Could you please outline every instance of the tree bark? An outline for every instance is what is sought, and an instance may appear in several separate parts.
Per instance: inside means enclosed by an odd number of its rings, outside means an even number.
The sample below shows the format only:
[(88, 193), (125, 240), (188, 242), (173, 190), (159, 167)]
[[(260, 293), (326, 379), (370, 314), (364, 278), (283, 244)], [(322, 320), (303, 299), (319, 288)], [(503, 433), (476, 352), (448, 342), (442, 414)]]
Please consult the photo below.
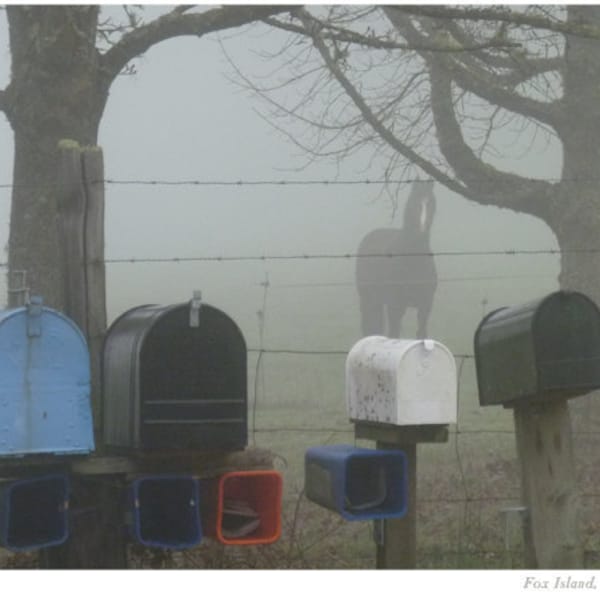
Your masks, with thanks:
[(42, 295), (46, 304), (60, 310), (64, 309), (64, 280), (57, 223), (56, 178), (59, 140), (69, 138), (83, 145), (94, 145), (107, 96), (107, 88), (99, 84), (98, 53), (94, 47), (98, 6), (23, 7), (7, 6), (12, 60), (12, 80), (6, 91), (6, 115), (14, 132), (15, 142), (13, 185), (9, 242), (9, 263), (11, 271), (27, 271), (27, 285), (33, 293)]

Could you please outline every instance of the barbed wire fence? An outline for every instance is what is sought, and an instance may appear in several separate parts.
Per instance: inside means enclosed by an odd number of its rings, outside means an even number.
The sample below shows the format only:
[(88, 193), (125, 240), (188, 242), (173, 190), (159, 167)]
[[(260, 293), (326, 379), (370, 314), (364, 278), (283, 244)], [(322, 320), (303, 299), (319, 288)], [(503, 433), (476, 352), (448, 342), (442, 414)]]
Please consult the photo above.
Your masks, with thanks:
[[(419, 538), (424, 540), (419, 552), (421, 566), (454, 568), (471, 567), (481, 568), (490, 567), (497, 568), (522, 566), (523, 554), (520, 536), (522, 518), (518, 511), (521, 500), (518, 479), (519, 466), (514, 452), (502, 452), (488, 461), (479, 461), (465, 456), (461, 440), (485, 437), (485, 441), (475, 443), (483, 449), (488, 446), (497, 447), (489, 438), (500, 437), (505, 439), (504, 445), (514, 450), (514, 428), (463, 427), (459, 414), (456, 424), (450, 427), (450, 440), (445, 451), (453, 453), (458, 476), (451, 477), (440, 473), (428, 472), (420, 483), (418, 498), (420, 528), (433, 514), (437, 514), (435, 536), (428, 530)], [(332, 528), (324, 531), (315, 531), (303, 545), (303, 554), (317, 551), (321, 547), (325, 555), (335, 562), (328, 567), (366, 566), (374, 558), (364, 553), (369, 544), (356, 545), (359, 550), (355, 563), (346, 559), (337, 565), (330, 551), (341, 543), (332, 537), (334, 533), (340, 536), (343, 529), (354, 530), (361, 526), (331, 518)], [(346, 427), (300, 427), (290, 423), (275, 427), (261, 427), (256, 424), (257, 405), (261, 399), (255, 395), (251, 428), (255, 439), (257, 432), (266, 436), (284, 434), (313, 434), (321, 437), (317, 444), (325, 444), (334, 436), (345, 436), (348, 440), (354, 436), (354, 429), (350, 424)], [(581, 494), (582, 501), (588, 506), (585, 514), (587, 518), (597, 515), (600, 502), (600, 478), (594, 477), (598, 463), (579, 462), (586, 485)], [(597, 517), (584, 523), (585, 553), (587, 565), (597, 567), (600, 556), (600, 530)], [(344, 350), (313, 351), (286, 349), (253, 348), (248, 351), (262, 355), (287, 354), (302, 357), (311, 356), (344, 358), (348, 352)], [(458, 362), (459, 391), (464, 374), (463, 365), (474, 360), (474, 355), (455, 355)], [(574, 437), (592, 436), (600, 440), (600, 431), (588, 430), (574, 430)], [(491, 469), (497, 469), (490, 493), (484, 490)], [(255, 363), (255, 381), (264, 367), (264, 363)], [(304, 555), (304, 566), (318, 564), (320, 558), (314, 558), (312, 564)], [(323, 510), (307, 508), (308, 515)], [(510, 493), (497, 493), (505, 485)], [(452, 543), (448, 541), (454, 533), (456, 540)], [(298, 503), (302, 492), (296, 490)], [(431, 467), (435, 467), (433, 457)]]
[[(89, 183), (108, 186), (181, 187), (239, 187), (248, 186), (273, 187), (296, 186), (308, 187), (317, 186), (374, 186), (407, 185), (415, 183), (438, 183), (437, 179), (425, 177), (383, 178), (335, 178), (331, 179), (323, 178), (312, 178), (296, 179), (288, 178), (270, 179), (266, 178), (254, 179), (235, 178), (231, 179), (218, 179), (194, 177), (185, 179), (143, 178), (117, 179), (113, 178), (95, 179)], [(530, 177), (522, 177), (523, 182), (578, 185), (576, 184), (600, 182), (600, 178)], [(0, 189), (13, 189), (19, 188), (24, 189), (38, 188), (42, 187), (39, 183), (33, 184), (15, 184), (11, 182), (1, 182)], [(473, 179), (472, 183), (490, 183), (485, 179)], [(57, 184), (49, 183), (42, 186), (46, 188)]]
[[(441, 448), (426, 448), (418, 460), (426, 467), (419, 481), (418, 503), (419, 533), (419, 566), (451, 568), (470, 567), (515, 567), (521, 564), (522, 550), (518, 541), (519, 517), (515, 510), (520, 502), (518, 467), (514, 454), (514, 427), (465, 426), (460, 409), (464, 402), (463, 386), (474, 359), (471, 353), (456, 354), (459, 379), (459, 411), (456, 424), (450, 427), (450, 441)], [(281, 547), (285, 549), (286, 566), (357, 567), (369, 567), (374, 565), (374, 548), (369, 524), (348, 523), (308, 503), (303, 497), (301, 471), (301, 446), (306, 443), (326, 443), (341, 438), (356, 442), (351, 424), (339, 424), (345, 407), (337, 407), (334, 424), (327, 423), (327, 413), (316, 423), (304, 419), (297, 423), (298, 411), (291, 411), (269, 424), (261, 425), (258, 421), (274, 407), (267, 399), (266, 389), (269, 379), (269, 358), (288, 356), (295, 360), (344, 361), (349, 348), (276, 347), (268, 344), (269, 300), (276, 287), (311, 288), (329, 286), (354, 287), (354, 282), (315, 282), (275, 285), (266, 270), (264, 279), (257, 283), (264, 289), (256, 312), (258, 323), (258, 345), (247, 349), (254, 362), (250, 368), (251, 388), (249, 423), (252, 443), (273, 446), (280, 458), (281, 468), (288, 471), (284, 538), (280, 546), (252, 550), (258, 555), (257, 565), (281, 566)], [(191, 262), (231, 263), (238, 262), (355, 260), (358, 253), (321, 253), (304, 252), (289, 254), (255, 254), (158, 257), (108, 257), (104, 261), (106, 265), (131, 264), (179, 264)], [(600, 519), (593, 516), (600, 514), (600, 463), (595, 454), (581, 457), (582, 502), (584, 506), (584, 537), (587, 566), (600, 566)], [(106, 186), (300, 186), (399, 185), (413, 183), (415, 179), (389, 180), (160, 180), (127, 180), (105, 179)], [(366, 255), (377, 259), (423, 256), (441, 257), (556, 256), (563, 254), (600, 254), (600, 248), (507, 248), (495, 250), (446, 250), (422, 253), (390, 253)], [(541, 277), (536, 275), (485, 275), (438, 278), (440, 282), (461, 282)], [(579, 429), (573, 432), (576, 439), (587, 438), (600, 439), (600, 431)], [(194, 553), (188, 550), (184, 555), (191, 566), (199, 564)], [(580, 183), (561, 180), (543, 179), (553, 183)], [(13, 184), (0, 184), (0, 189), (14, 189)], [(467, 452), (467, 444), (475, 445), (476, 452)], [(7, 271), (8, 263), (2, 262), (0, 268)]]

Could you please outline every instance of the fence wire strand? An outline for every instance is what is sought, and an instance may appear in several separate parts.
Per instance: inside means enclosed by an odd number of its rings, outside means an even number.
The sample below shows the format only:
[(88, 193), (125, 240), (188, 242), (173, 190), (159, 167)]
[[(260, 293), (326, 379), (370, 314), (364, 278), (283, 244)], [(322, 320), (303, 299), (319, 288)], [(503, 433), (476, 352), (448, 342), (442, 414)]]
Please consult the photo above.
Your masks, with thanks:
[[(438, 183), (434, 178), (376, 178), (332, 179), (325, 178), (315, 179), (270, 178), (256, 179), (218, 179), (198, 178), (164, 179), (141, 178), (123, 179), (109, 178), (93, 180), (89, 183), (95, 185), (102, 184), (108, 186), (178, 187), (292, 187), (297, 186), (301, 187), (368, 186), (397, 186), (418, 183)], [(534, 178), (524, 178), (531, 183), (572, 184), (587, 184), (599, 181), (596, 179), (535, 178)], [(43, 184), (34, 183), (30, 184), (17, 184), (5, 182), (0, 184), (0, 189), (34, 189), (58, 187), (61, 183), (55, 182)], [(481, 180), (480, 183), (489, 183), (489, 180)]]

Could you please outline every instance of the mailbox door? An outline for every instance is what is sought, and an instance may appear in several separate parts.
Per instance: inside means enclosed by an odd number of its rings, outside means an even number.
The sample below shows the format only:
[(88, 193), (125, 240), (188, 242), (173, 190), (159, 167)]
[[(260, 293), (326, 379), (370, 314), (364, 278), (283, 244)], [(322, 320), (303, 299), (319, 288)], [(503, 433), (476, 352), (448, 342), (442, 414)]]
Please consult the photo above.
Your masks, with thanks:
[(534, 336), (540, 393), (551, 391), (563, 391), (568, 396), (577, 395), (576, 390), (582, 393), (600, 386), (600, 314), (595, 304), (583, 294), (572, 292), (560, 292), (551, 295), (541, 304), (537, 312), (534, 325)]
[(538, 386), (535, 354), (532, 336), (532, 320), (540, 302), (536, 302), (518, 307), (503, 308), (490, 313), (482, 320), (477, 329), (474, 340), (475, 359), (480, 405), (501, 405), (519, 399), (534, 397), (537, 392)]
[(397, 368), (397, 416), (396, 423), (407, 425), (455, 423), (457, 418), (457, 391), (456, 368), (454, 357), (445, 346), (432, 340), (414, 342), (405, 353)]
[(0, 455), (11, 455), (49, 453), (88, 453), (94, 449), (93, 428), (90, 400), (90, 377), (89, 356), (86, 342), (74, 323), (59, 313), (38, 305), (35, 315), (30, 313), (27, 307), (6, 311), (0, 318)]
[(208, 305), (202, 305), (198, 327), (190, 326), (189, 304), (184, 304), (164, 311), (146, 334), (140, 352), (139, 368), (140, 390), (141, 445), (146, 448), (179, 448), (220, 449), (243, 448), (247, 442), (247, 365), (245, 341), (237, 325), (222, 311)]

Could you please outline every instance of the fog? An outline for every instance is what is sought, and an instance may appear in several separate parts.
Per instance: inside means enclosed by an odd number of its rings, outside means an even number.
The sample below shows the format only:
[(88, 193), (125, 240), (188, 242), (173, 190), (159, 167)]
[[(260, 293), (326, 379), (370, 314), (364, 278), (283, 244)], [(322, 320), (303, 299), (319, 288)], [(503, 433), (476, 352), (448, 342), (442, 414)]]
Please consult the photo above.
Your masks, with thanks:
[[(318, 348), (345, 348), (360, 335), (353, 259), (212, 261), (112, 263), (115, 259), (148, 259), (355, 253), (362, 236), (376, 227), (402, 226), (402, 205), (409, 190), (402, 191), (397, 211), (379, 187), (372, 185), (304, 186), (106, 185), (106, 223), (107, 293), (109, 321), (128, 308), (143, 303), (175, 303), (188, 300), (193, 289), (200, 289), (206, 302), (222, 307), (241, 323), (250, 345), (255, 345), (259, 329), (256, 313), (263, 308), (265, 286), (259, 285), (268, 278), (265, 332), (267, 345)], [(325, 161), (297, 171), (307, 160), (295, 146), (260, 117), (255, 109), (265, 109), (260, 100), (241, 90), (227, 78), (234, 76), (218, 45), (218, 35), (201, 39), (185, 38), (165, 42), (136, 61), (137, 75), (120, 77), (113, 86), (99, 135), (109, 180), (214, 181), (380, 179), (384, 163), (367, 166), (371, 154), (353, 156), (339, 165)], [(446, 339), (461, 351), (468, 351), (474, 325), (485, 309), (526, 299), (557, 287), (558, 259), (554, 257), (508, 256), (481, 257), (436, 257), (439, 282), (430, 324), (432, 335)], [(456, 196), (438, 184), (435, 188), (438, 206), (430, 237), (433, 252), (557, 248), (554, 237), (545, 224), (527, 216), (481, 206)], [(262, 26), (220, 35), (228, 51), (249, 76), (266, 69), (255, 51), (278, 48), (284, 37)], [(497, 165), (534, 177), (557, 177), (560, 172), (560, 148), (540, 142), (521, 159), (524, 148), (509, 148), (509, 157), (497, 160)], [(4, 117), (0, 125), (0, 184), (10, 184), (12, 168), (12, 134)], [(10, 69), (6, 23), (2, 14), (0, 33), (0, 85), (7, 83)], [(0, 188), (0, 246), (7, 244), (10, 188)], [(406, 335), (414, 335), (410, 313), (406, 319)], [(160, 8), (146, 7), (147, 15)]]
[[(408, 186), (400, 191), (397, 206), (379, 185), (211, 185), (207, 182), (379, 180), (386, 165), (384, 157), (373, 159), (370, 149), (339, 162), (322, 160), (302, 169), (308, 158), (281, 133), (259, 116), (265, 104), (230, 81), (236, 77), (221, 50), (220, 40), (243, 72), (250, 76), (275, 69), (275, 64), (266, 65), (257, 52), (281, 48), (286, 36), (263, 25), (203, 38), (181, 38), (160, 44), (135, 62), (137, 74), (119, 77), (113, 86), (100, 129), (99, 144), (104, 152), (106, 184), (105, 246), (109, 324), (126, 309), (143, 304), (187, 302), (195, 290), (201, 290), (204, 301), (225, 311), (240, 325), (249, 349), (339, 351), (339, 356), (266, 355), (261, 364), (255, 352), (249, 358), (250, 401), (266, 411), (253, 411), (250, 426), (255, 429), (252, 441), (285, 455), (288, 480), (301, 481), (303, 450), (309, 444), (352, 440), (352, 434), (336, 437), (317, 427), (351, 427), (345, 415), (343, 355), (361, 336), (354, 258), (362, 237), (377, 227), (401, 227)], [(530, 300), (558, 288), (559, 255), (502, 253), (514, 250), (558, 250), (555, 237), (546, 225), (535, 218), (471, 202), (435, 184), (437, 204), (430, 241), (439, 280), (427, 333), (445, 344), (457, 355), (471, 354), (474, 331), (483, 315), (495, 308)], [(505, 154), (494, 159), (495, 166), (534, 178), (560, 178), (561, 148), (542, 139), (515, 141), (513, 132), (496, 132), (493, 143)], [(0, 113), (0, 248), (4, 249), (0, 262), (6, 262), (12, 175), (13, 137), (5, 117)], [(472, 360), (458, 364), (461, 377), (459, 421), (467, 416), (471, 425), (476, 422), (510, 427), (510, 411), (478, 410)], [(482, 437), (471, 443), (482, 460), (514, 455), (514, 439), (504, 436), (492, 446), (481, 448)], [(5, 14), (0, 11), (0, 89), (9, 81), (10, 61)], [(455, 457), (446, 444), (436, 444), (438, 464), (446, 464), (445, 474), (457, 481)], [(410, 308), (402, 323), (402, 337), (416, 336), (416, 312)], [(315, 428), (304, 437), (285, 434), (285, 427)], [(284, 125), (300, 140), (306, 127), (289, 122)], [(6, 302), (5, 277), (0, 277), (0, 301)], [(290, 101), (301, 98), (303, 90), (288, 90)], [(157, 7), (145, 7), (147, 18), (161, 10)], [(265, 258), (305, 255), (309, 258), (285, 259)], [(340, 258), (310, 258), (315, 255), (334, 255)], [(257, 423), (265, 429), (256, 438)], [(287, 493), (295, 490), (287, 481)]]

